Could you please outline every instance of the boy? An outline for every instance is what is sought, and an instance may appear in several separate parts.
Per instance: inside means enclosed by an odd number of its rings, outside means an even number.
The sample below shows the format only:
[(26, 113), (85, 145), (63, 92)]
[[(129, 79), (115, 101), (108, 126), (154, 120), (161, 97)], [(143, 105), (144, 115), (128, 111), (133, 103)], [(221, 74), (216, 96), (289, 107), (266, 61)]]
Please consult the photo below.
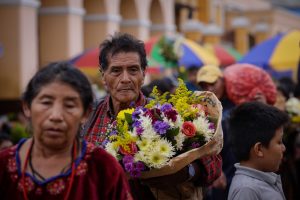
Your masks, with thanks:
[(230, 119), (230, 132), (232, 139), (233, 150), (239, 163), (235, 163), (236, 171), (229, 191), (228, 200), (253, 200), (257, 199), (276, 200), (285, 200), (285, 197), (282, 188), (280, 176), (274, 173), (274, 172), (278, 171), (285, 149), (283, 142), (282, 144), (283, 128), (284, 124), (288, 121), (288, 117), (285, 113), (274, 107), (258, 102), (248, 102), (237, 107), (232, 113)]

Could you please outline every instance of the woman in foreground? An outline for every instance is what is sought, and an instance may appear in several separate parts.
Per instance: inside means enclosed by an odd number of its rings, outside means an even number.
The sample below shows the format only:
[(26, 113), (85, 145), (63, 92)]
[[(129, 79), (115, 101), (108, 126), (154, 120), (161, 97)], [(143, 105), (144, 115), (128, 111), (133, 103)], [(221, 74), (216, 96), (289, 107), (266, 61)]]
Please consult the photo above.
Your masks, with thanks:
[(41, 199), (45, 200), (50, 199), (131, 199), (131, 196), (126, 178), (121, 167), (114, 158), (104, 151), (83, 140), (79, 140), (78, 134), (82, 123), (84, 123), (93, 100), (91, 88), (88, 81), (84, 75), (70, 64), (61, 62), (63, 63), (53, 63), (47, 66), (36, 73), (29, 83), (23, 96), (23, 107), (25, 115), (29, 118), (31, 124), (32, 138), (22, 140), (16, 145), (0, 153), (0, 191), (1, 199)]

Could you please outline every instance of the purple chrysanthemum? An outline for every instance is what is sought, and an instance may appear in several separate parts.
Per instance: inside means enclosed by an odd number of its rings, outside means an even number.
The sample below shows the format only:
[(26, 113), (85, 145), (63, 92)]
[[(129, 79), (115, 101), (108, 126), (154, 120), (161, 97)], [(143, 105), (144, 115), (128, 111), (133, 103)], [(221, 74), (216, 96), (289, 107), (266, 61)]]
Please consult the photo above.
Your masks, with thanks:
[(164, 112), (168, 110), (172, 109), (172, 105), (168, 103), (166, 103), (161, 106), (161, 111)]
[(117, 135), (117, 131), (116, 130), (112, 130), (109, 135), (112, 136), (113, 135)]
[(167, 129), (171, 128), (170, 127), (170, 125), (165, 122), (161, 121), (157, 121), (153, 124), (155, 125), (153, 126), (155, 131), (159, 134), (161, 135), (166, 134)]
[(124, 163), (124, 167), (126, 171), (131, 172), (133, 169), (134, 171), (134, 163), (132, 162), (127, 162), (129, 163)]
[(196, 148), (200, 147), (200, 144), (197, 142), (193, 142), (192, 144), (192, 148)]
[(105, 147), (109, 141), (110, 140), (106, 139), (101, 143), (101, 147), (105, 148)]
[(142, 134), (144, 130), (142, 127), (137, 127), (136, 130), (137, 135), (140, 135), (138, 136), (142, 135)]
[(140, 127), (141, 126), (141, 122), (137, 120), (133, 122), (132, 126), (135, 127)]
[(210, 123), (209, 125), (209, 129), (210, 129), (214, 130), (215, 128), (215, 127), (214, 123)]
[(142, 109), (139, 108), (135, 109), (135, 110), (132, 114), (132, 118), (133, 120), (137, 120), (138, 119), (140, 114), (141, 114), (141, 110)]
[(123, 157), (123, 161), (124, 165), (126, 163), (132, 163), (134, 161), (134, 157), (130, 155), (126, 155)]

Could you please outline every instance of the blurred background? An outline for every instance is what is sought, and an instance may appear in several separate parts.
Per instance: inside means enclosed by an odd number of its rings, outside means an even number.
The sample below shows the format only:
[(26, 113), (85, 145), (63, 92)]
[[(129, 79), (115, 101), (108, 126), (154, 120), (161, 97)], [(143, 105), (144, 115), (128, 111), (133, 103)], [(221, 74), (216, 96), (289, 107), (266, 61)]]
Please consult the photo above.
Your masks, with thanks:
[[(25, 86), (32, 75), (41, 67), (49, 62), (61, 60), (68, 60), (81, 69), (90, 79), (96, 94), (100, 97), (105, 95), (98, 70), (98, 47), (101, 42), (110, 35), (116, 32), (126, 32), (132, 34), (145, 42), (149, 64), (145, 84), (175, 74), (186, 79), (204, 65), (211, 64), (223, 67), (239, 62), (251, 63), (257, 65), (271, 73), (275, 78), (278, 74), (290, 76), (297, 82), (298, 77), (299, 55), (300, 5), (300, 0), (155, 0), (0, 0), (0, 121), (11, 121), (24, 122), (20, 113), (21, 109), (19, 100)], [(283, 50), (274, 53), (277, 44), (286, 37), (290, 42), (283, 44)], [(288, 57), (292, 56), (291, 60), (280, 60), (278, 65), (278, 57)], [(171, 80), (170, 84), (176, 87), (176, 83)], [(265, 43), (260, 49), (256, 46)], [(288, 52), (283, 56), (281, 52)], [(265, 54), (264, 58), (258, 57)]]

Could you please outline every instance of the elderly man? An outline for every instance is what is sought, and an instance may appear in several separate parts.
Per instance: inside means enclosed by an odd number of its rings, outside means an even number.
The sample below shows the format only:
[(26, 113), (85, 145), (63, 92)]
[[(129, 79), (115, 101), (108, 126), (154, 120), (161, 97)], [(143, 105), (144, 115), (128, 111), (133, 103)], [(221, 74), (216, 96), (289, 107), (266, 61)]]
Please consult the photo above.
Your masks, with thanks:
[[(101, 146), (111, 129), (111, 125), (114, 122), (119, 111), (126, 108), (131, 107), (143, 106), (147, 103), (147, 99), (143, 95), (141, 91), (141, 87), (143, 83), (145, 75), (145, 70), (147, 66), (146, 54), (143, 42), (136, 39), (132, 36), (128, 34), (116, 34), (110, 39), (104, 41), (100, 46), (101, 50), (99, 57), (100, 70), (103, 78), (103, 82), (109, 94), (103, 99), (99, 100), (95, 103), (93, 111), (88, 121), (85, 125), (82, 134), (86, 140)], [(208, 184), (212, 183), (220, 174), (222, 161), (219, 156), (210, 156), (197, 161), (184, 168), (177, 173), (172, 175), (158, 178), (144, 184), (137, 180), (130, 180), (132, 192), (135, 199), (156, 199), (146, 184), (151, 184), (151, 187), (160, 187), (164, 185), (175, 186), (182, 182), (189, 181), (199, 185)]]

